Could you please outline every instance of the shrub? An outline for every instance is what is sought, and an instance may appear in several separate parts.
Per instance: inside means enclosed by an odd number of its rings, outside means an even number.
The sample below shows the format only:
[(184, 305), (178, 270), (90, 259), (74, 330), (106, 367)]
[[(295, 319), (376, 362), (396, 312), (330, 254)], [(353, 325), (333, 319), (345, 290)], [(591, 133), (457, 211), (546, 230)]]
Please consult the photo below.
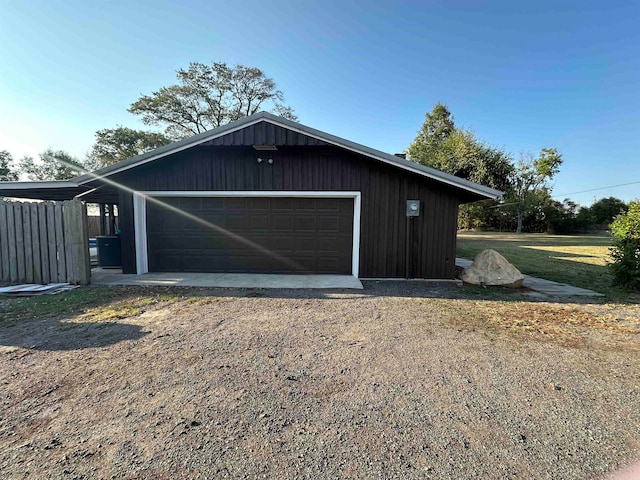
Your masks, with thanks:
[(640, 201), (634, 201), (629, 204), (629, 209), (627, 213), (619, 215), (610, 226), (614, 239), (614, 244), (611, 250), (612, 261), (609, 265), (614, 279), (614, 284), (623, 286), (631, 289), (640, 290)]

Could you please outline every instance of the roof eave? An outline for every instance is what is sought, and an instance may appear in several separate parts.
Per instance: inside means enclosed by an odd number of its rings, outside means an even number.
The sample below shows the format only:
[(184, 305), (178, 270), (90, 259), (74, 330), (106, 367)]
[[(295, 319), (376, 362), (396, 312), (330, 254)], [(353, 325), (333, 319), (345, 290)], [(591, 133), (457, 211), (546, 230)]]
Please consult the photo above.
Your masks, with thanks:
[(496, 199), (503, 196), (502, 192), (437, 170), (336, 136), (266, 112), (260, 112), (217, 128), (159, 148), (141, 155), (127, 159), (114, 165), (71, 179), (81, 185), (126, 170), (192, 147), (262, 121), (268, 121), (273, 124), (317, 139), (403, 169), (470, 192), (488, 199)]

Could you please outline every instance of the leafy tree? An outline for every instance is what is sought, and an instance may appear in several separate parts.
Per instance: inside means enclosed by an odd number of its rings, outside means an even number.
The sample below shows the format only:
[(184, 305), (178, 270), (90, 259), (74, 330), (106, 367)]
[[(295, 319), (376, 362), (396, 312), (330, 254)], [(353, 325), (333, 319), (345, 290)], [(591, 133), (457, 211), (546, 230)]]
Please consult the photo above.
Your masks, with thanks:
[[(437, 103), (431, 112), (426, 114), (425, 122), (407, 151), (411, 160), (456, 176), (497, 189), (504, 190), (509, 188), (513, 167), (510, 156), (503, 151), (479, 141), (471, 130), (456, 127), (452, 116), (445, 104)], [(480, 228), (497, 227), (503, 223), (503, 214), (495, 208), (497, 202), (489, 200), (461, 206), (459, 214), (459, 228)]]
[(143, 95), (129, 107), (129, 112), (141, 116), (145, 124), (165, 127), (165, 134), (172, 139), (186, 138), (257, 112), (269, 105), (277, 114), (296, 120), (292, 109), (283, 105), (284, 95), (277, 87), (274, 81), (257, 68), (240, 65), (230, 66), (223, 62), (214, 62), (210, 65), (194, 62), (186, 69), (178, 69), (177, 74), (178, 84), (164, 87), (149, 95)]
[(504, 190), (509, 187), (513, 168), (510, 156), (503, 151), (479, 141), (471, 130), (456, 127), (450, 112), (446, 106), (439, 103), (426, 115), (426, 119), (420, 131), (408, 149), (409, 159), (416, 162), (490, 187)]
[(614, 284), (623, 286), (631, 289), (640, 290), (640, 201), (630, 201), (628, 212), (624, 214), (618, 215), (610, 226), (614, 239), (614, 245), (611, 249), (611, 253), (612, 261), (610, 265), (611, 272), (613, 276)]
[(410, 159), (416, 162), (429, 165), (430, 160), (437, 151), (447, 137), (449, 137), (455, 130), (455, 125), (454, 120), (447, 106), (441, 103), (437, 103), (431, 111), (425, 115), (425, 121), (413, 142), (409, 147), (407, 151)]
[(607, 197), (609, 198), (604, 198), (592, 204), (588, 209), (590, 222), (592, 226), (597, 227), (610, 225), (617, 216), (628, 211), (628, 205), (620, 199), (613, 197)]
[(20, 171), (27, 173), (30, 180), (35, 181), (62, 180), (66, 180), (74, 177), (84, 170), (83, 164), (79, 161), (75, 159), (69, 154), (61, 150), (55, 151), (51, 149), (47, 150), (39, 154), (39, 162), (35, 161), (31, 156), (25, 156), (19, 162), (19, 167)]
[(550, 189), (548, 183), (559, 171), (562, 161), (562, 155), (554, 148), (549, 149), (543, 148), (537, 158), (530, 154), (523, 155), (513, 171), (512, 178), (512, 187), (509, 197), (509, 201), (515, 205), (515, 211), (517, 219), (517, 224), (516, 233), (522, 233), (523, 217), (533, 209), (542, 207), (538, 198), (542, 192), (546, 192), (547, 196)]
[(546, 232), (556, 234), (566, 234), (581, 231), (589, 226), (579, 214), (580, 209), (579, 205), (567, 198), (562, 202), (550, 199), (542, 207), (546, 223)]
[(13, 170), (12, 166), (13, 162), (13, 158), (11, 154), (6, 150), (2, 150), (0, 153), (0, 181), (17, 181), (19, 177), (17, 172)]
[(477, 140), (471, 130), (463, 129), (455, 129), (452, 133), (443, 139), (438, 148), (433, 151), (431, 157), (424, 162), (429, 166), (465, 179), (491, 187), (503, 190), (509, 187), (510, 178), (513, 168), (510, 157), (503, 151), (487, 145)]
[(142, 131), (120, 126), (115, 128), (98, 130), (95, 135), (96, 141), (88, 155), (86, 165), (93, 170), (111, 165), (128, 158), (148, 152), (171, 142), (169, 138), (160, 133)]

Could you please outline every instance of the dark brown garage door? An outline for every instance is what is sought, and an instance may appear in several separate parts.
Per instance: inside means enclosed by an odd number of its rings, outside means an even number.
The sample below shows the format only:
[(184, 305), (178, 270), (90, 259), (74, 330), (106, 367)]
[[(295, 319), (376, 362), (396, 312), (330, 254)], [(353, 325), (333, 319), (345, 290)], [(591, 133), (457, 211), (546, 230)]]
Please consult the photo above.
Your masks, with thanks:
[(214, 272), (247, 273), (326, 273), (352, 274), (353, 198), (197, 197), (158, 197), (161, 201), (188, 215), (160, 206), (151, 201), (147, 201), (147, 222), (148, 264), (150, 272)]

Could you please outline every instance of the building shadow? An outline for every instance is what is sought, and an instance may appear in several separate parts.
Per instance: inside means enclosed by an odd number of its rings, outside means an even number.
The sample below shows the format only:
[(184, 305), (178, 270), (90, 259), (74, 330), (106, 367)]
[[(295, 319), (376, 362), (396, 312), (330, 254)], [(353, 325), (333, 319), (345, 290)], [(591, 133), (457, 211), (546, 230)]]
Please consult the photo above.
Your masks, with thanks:
[(11, 346), (34, 350), (51, 351), (67, 351), (110, 346), (125, 341), (141, 339), (150, 332), (143, 331), (141, 326), (117, 322), (75, 322), (65, 321), (59, 318), (46, 318), (35, 320), (29, 320), (2, 327), (0, 331), (0, 346)]

